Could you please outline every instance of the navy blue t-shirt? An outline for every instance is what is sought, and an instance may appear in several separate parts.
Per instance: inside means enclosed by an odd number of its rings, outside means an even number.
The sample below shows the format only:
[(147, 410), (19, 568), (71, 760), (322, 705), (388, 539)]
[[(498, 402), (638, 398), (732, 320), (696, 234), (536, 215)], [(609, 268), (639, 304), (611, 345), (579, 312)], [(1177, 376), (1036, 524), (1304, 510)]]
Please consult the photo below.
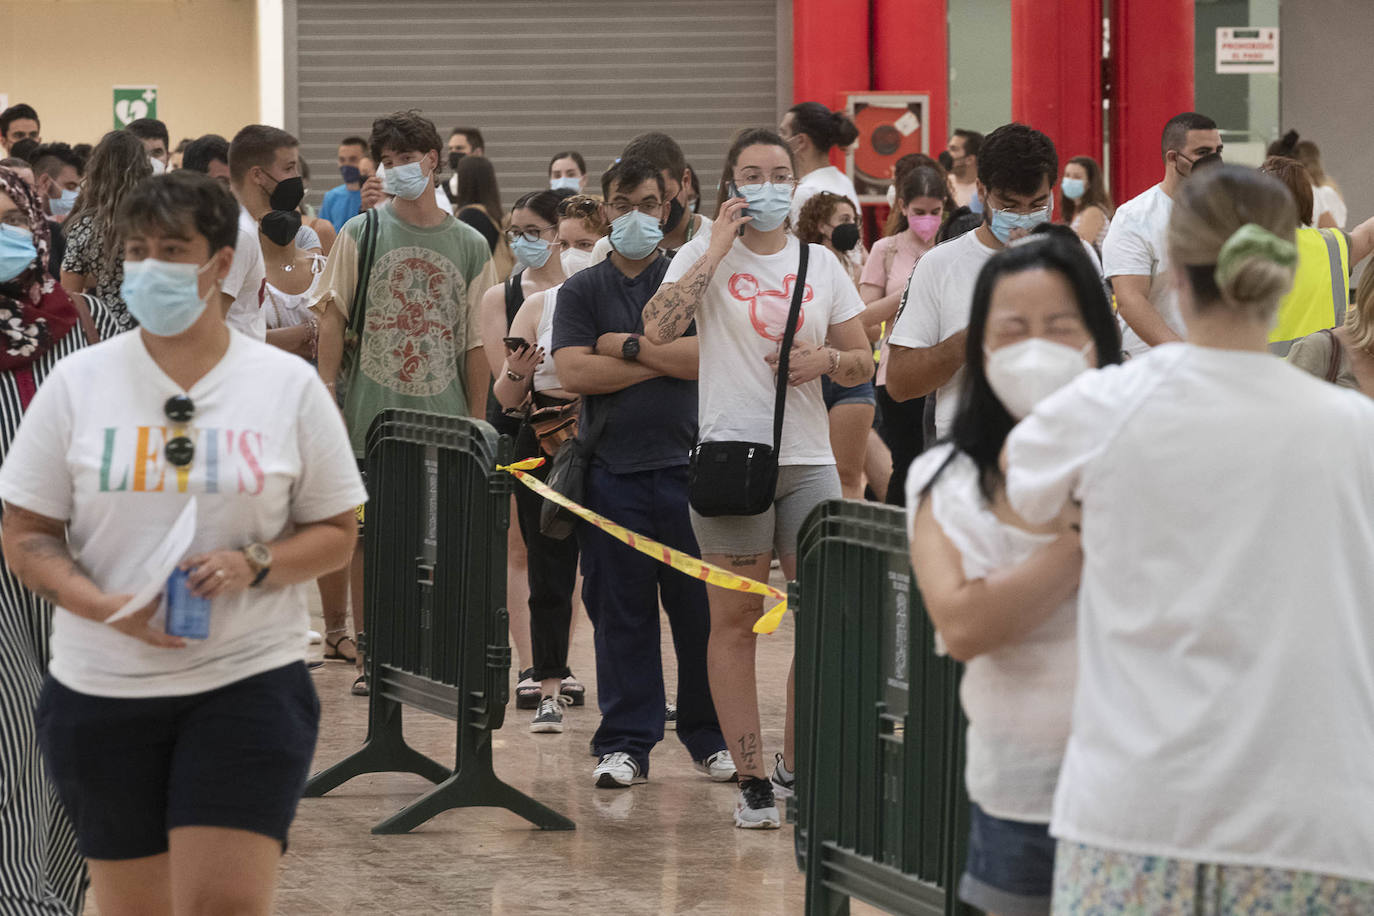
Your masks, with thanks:
[[(580, 434), (584, 439), (603, 415), (606, 425), (595, 445), (595, 460), (613, 473), (624, 474), (686, 465), (697, 437), (697, 382), (658, 376), (612, 394), (585, 396), (579, 422)], [(671, 261), (662, 256), (633, 279), (622, 273), (609, 258), (570, 277), (558, 292), (553, 326), (552, 351), (567, 347), (595, 347), (599, 336), (606, 333), (643, 333), (642, 309), (657, 291)]]

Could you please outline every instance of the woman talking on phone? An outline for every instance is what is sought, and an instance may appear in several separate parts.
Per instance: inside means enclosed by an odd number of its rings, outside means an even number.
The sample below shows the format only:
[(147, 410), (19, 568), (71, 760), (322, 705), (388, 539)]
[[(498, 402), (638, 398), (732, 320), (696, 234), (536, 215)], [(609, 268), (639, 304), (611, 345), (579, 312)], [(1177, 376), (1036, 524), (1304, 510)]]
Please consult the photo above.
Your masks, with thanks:
[[(802, 245), (786, 228), (796, 176), (793, 154), (781, 136), (767, 129), (744, 130), (728, 150), (718, 217), (709, 235), (698, 236), (677, 252), (660, 289), (643, 309), (645, 336), (656, 345), (677, 339), (695, 320), (700, 340), (699, 429), (691, 486), (692, 522), (704, 559), (748, 578), (766, 579), (775, 552), (788, 579), (795, 577), (797, 535), (803, 519), (819, 502), (841, 496), (820, 380), (823, 375), (847, 386), (870, 380), (875, 365), (860, 317), (864, 303), (838, 259), (820, 245)], [(792, 675), (788, 675), (786, 739), (770, 783), (762, 747), (755, 673), (755, 622), (762, 613), (761, 598), (708, 587), (711, 620), (707, 670), (722, 730), (738, 768), (741, 794), (734, 821), (742, 828), (778, 828), (774, 788), (790, 795), (793, 733)], [(731, 492), (731, 482), (764, 479), (764, 486)], [(781, 431), (774, 426), (779, 399), (783, 407)]]
[[(346, 564), (355, 536), (354, 507), (366, 499), (337, 408), (306, 361), (227, 329), (219, 309), (205, 307), (230, 265), (237, 236), (238, 205), (225, 189), (204, 175), (183, 170), (141, 181), (121, 204), (116, 223), (124, 253), (122, 296), (141, 328), (63, 359), (36, 394), (0, 471), (4, 557), (24, 585), (55, 605), (51, 665), (35, 715), (40, 748), (88, 863), (99, 910), (108, 914), (166, 914), (200, 910), (270, 913), (279, 862), (314, 749), (320, 708), (303, 660), (308, 622), (307, 583)], [(208, 633), (198, 640), (169, 635), (158, 599), (115, 621), (111, 619), (150, 583), (145, 569), (193, 498), (198, 506), (189, 550), (167, 584), (170, 619), (208, 599)]]

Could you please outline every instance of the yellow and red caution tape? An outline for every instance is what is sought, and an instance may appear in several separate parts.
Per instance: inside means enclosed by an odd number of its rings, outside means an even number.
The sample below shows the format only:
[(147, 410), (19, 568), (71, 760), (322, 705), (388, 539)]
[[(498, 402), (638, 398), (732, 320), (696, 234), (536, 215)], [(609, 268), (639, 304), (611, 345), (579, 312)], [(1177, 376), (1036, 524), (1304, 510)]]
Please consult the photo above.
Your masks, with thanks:
[(779, 602), (752, 626), (755, 633), (770, 634), (776, 631), (787, 609), (787, 597), (785, 592), (768, 584), (736, 575), (722, 568), (633, 532), (570, 500), (526, 472), (544, 464), (544, 458), (533, 458), (507, 465), (498, 465), (496, 469), (508, 472), (536, 493), (564, 508), (630, 547), (685, 574), (720, 588), (773, 598)]

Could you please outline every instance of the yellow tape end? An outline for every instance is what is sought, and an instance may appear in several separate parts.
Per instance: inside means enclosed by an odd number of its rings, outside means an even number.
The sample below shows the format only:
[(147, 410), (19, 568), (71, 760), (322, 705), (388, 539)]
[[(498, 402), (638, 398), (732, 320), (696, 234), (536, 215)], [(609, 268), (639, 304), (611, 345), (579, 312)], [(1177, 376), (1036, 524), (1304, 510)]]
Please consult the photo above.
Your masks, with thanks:
[(515, 470), (524, 471), (532, 470), (541, 466), (545, 463), (544, 457), (537, 457), (516, 462), (509, 465), (500, 465), (496, 466), (496, 470), (501, 471), (511, 471)]
[(753, 632), (766, 635), (774, 633), (778, 628), (787, 610), (787, 605), (785, 601), (778, 604), (757, 620), (753, 627)]

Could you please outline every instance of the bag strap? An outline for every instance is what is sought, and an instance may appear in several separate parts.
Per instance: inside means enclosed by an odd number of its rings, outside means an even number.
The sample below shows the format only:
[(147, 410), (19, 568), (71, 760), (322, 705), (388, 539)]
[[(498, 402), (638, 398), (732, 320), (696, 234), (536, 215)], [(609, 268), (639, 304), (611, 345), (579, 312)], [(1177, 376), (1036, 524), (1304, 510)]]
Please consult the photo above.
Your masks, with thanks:
[(379, 231), (379, 217), (375, 207), (365, 212), (365, 221), (359, 247), (358, 267), (354, 295), (350, 309), (348, 327), (356, 336), (360, 336), (362, 332), (365, 307), (371, 272), (374, 265)]
[(774, 412), (773, 448), (775, 457), (779, 455), (783, 430), (791, 350), (805, 293), (809, 251), (809, 245), (799, 240), (800, 250), (800, 261), (789, 312), (782, 341), (778, 366), (776, 394)]
[(1330, 358), (1325, 379), (1330, 383), (1335, 384), (1340, 373), (1342, 346), (1339, 339), (1331, 329), (1324, 329), (1323, 333), (1325, 333), (1331, 346)]
[(512, 273), (505, 282), (505, 304), (507, 320), (507, 329), (511, 326), (515, 317), (526, 298), (523, 289), (523, 268)]

